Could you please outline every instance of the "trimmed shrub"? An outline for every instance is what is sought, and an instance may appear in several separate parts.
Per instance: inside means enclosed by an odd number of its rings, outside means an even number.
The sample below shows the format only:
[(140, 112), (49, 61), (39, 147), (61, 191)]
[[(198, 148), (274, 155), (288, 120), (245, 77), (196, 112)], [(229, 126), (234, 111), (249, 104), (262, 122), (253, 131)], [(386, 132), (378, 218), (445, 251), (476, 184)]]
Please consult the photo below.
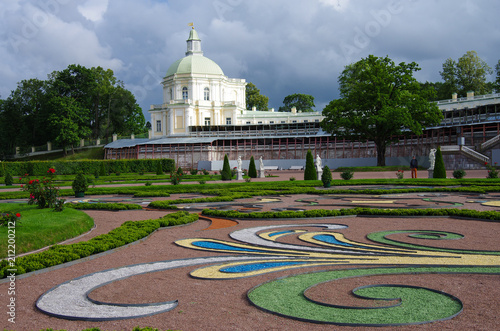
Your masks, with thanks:
[(37, 161), (5, 162), (1, 165), (4, 167), (4, 172), (9, 172), (14, 176), (23, 176), (26, 174), (33, 176), (42, 176), (46, 174), (46, 169), (51, 168), (56, 169), (59, 175), (72, 175), (81, 172), (85, 174), (94, 174), (98, 171), (100, 176), (104, 176), (110, 173), (122, 172), (139, 172), (139, 169), (149, 172), (156, 172), (157, 163), (161, 164), (163, 170), (169, 172), (175, 168), (175, 161), (171, 159), (126, 159), (124, 160), (89, 160), (67, 161)]
[(435, 163), (433, 175), (433, 178), (446, 178), (446, 171), (443, 158), (442, 153), (439, 146), (438, 147), (435, 156)]
[(333, 180), (331, 172), (328, 166), (325, 165), (323, 169), (323, 174), (322, 172), (321, 180), (323, 184), (324, 187), (329, 187), (331, 184), (332, 178)]
[(163, 173), (162, 165), (161, 161), (157, 161), (156, 164), (156, 175), (163, 175), (164, 171)]
[(309, 150), (308, 149), (306, 156), (306, 164), (304, 174), (304, 180), (317, 180), (317, 174), (314, 163), (314, 159), (311, 151)]
[(88, 182), (87, 178), (82, 174), (84, 173), (79, 173), (75, 178), (72, 183), (72, 188), (75, 194), (76, 194), (79, 192), (84, 193), (87, 191), (88, 187)]
[(224, 180), (231, 180), (232, 176), (231, 168), (230, 167), (229, 160), (227, 154), (225, 154), (224, 159), (223, 168), (221, 172), (221, 179)]
[(466, 176), (466, 172), (462, 169), (456, 169), (458, 170), (454, 170), (453, 175), (454, 178), (457, 179), (461, 179)]
[(257, 178), (257, 172), (254, 158), (255, 157), (251, 156), (249, 166), (248, 172), (248, 176), (251, 178)]
[(6, 171), (5, 176), (4, 182), (6, 186), (12, 186), (13, 184), (13, 179), (12, 175), (8, 172), (7, 173)]
[(345, 171), (340, 174), (341, 178), (345, 180), (349, 180), (353, 178), (353, 171), (347, 170)]

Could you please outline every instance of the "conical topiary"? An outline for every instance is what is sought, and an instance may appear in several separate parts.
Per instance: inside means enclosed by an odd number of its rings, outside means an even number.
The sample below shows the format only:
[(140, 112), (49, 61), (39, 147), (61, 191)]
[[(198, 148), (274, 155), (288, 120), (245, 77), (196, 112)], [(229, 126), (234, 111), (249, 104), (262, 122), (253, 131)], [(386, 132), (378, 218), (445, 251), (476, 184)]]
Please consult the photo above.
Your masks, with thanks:
[(225, 154), (223, 166), (221, 173), (221, 179), (224, 180), (231, 180), (232, 175), (228, 157), (227, 154)]
[(249, 166), (248, 172), (248, 176), (251, 178), (257, 178), (257, 172), (254, 158), (255, 157), (251, 156)]
[(317, 180), (317, 174), (314, 163), (314, 159), (312, 154), (310, 150), (308, 150), (306, 156), (306, 164), (304, 174), (304, 180)]
[(163, 175), (164, 171), (163, 173), (162, 163), (161, 160), (158, 160), (156, 163), (156, 175)]
[(433, 174), (433, 178), (446, 178), (446, 171), (443, 158), (442, 153), (439, 146), (438, 147), (435, 156), (435, 162)]
[(7, 171), (6, 170), (5, 175), (4, 182), (6, 186), (12, 186), (13, 184), (13, 178), (11, 174)]
[(332, 179), (333, 179), (332, 176), (331, 172), (328, 166), (325, 165), (324, 169), (323, 167), (323, 172), (321, 176), (321, 180), (323, 184), (324, 187), (330, 187)]

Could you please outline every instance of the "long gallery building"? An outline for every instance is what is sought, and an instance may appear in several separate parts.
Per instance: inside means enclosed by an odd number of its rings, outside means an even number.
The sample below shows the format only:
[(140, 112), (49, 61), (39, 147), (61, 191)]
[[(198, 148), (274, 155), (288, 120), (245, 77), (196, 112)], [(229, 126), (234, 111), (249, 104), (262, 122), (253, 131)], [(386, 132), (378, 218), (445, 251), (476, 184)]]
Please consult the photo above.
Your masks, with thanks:
[[(118, 159), (171, 158), (181, 167), (214, 170), (221, 170), (225, 153), (231, 161), (241, 156), (245, 166), (252, 155), (256, 160), (262, 156), (265, 165), (285, 169), (304, 165), (307, 149), (321, 157), (324, 164), (332, 168), (343, 166), (376, 166), (376, 147), (372, 141), (350, 141), (333, 137), (320, 129), (321, 112), (302, 112), (293, 108), (291, 112), (246, 110), (245, 97), (245, 80), (228, 78), (216, 63), (203, 55), (200, 38), (193, 28), (188, 37), (186, 56), (173, 63), (169, 68), (163, 80), (163, 104), (152, 105), (150, 110), (152, 127), (148, 139), (119, 139), (105, 146), (105, 159)], [(439, 126), (427, 128), (421, 136), (400, 137), (399, 142), (388, 146), (386, 153), (386, 165), (408, 165), (412, 155), (416, 155), (420, 165), (429, 166), (428, 156), (431, 149), (440, 146), (448, 169), (471, 169), (484, 167), (484, 162), (500, 162), (500, 94), (475, 96), (470, 92), (467, 97), (458, 98), (454, 94), (451, 99), (436, 102), (445, 116)]]

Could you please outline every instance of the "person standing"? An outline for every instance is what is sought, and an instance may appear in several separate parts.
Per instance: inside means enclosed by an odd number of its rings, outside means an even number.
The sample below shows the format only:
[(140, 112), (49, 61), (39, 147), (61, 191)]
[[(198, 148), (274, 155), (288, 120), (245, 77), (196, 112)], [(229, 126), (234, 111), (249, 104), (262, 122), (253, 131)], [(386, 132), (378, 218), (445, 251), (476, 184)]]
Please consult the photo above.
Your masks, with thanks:
[(415, 156), (413, 156), (412, 160), (410, 162), (411, 174), (412, 178), (417, 178), (417, 172), (418, 162)]

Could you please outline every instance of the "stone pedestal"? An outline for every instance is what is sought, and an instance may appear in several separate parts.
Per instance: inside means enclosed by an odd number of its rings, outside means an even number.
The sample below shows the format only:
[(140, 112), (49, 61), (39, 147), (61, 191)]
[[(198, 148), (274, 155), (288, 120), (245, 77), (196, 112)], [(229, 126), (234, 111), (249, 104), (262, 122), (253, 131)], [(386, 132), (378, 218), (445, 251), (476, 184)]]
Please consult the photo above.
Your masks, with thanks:
[(317, 180), (321, 180), (322, 175), (323, 171), (317, 171)]
[(237, 171), (237, 180), (243, 180), (243, 175), (241, 170)]
[(258, 178), (265, 178), (265, 170), (258, 170)]
[(433, 178), (433, 175), (434, 169), (428, 169), (428, 178)]

